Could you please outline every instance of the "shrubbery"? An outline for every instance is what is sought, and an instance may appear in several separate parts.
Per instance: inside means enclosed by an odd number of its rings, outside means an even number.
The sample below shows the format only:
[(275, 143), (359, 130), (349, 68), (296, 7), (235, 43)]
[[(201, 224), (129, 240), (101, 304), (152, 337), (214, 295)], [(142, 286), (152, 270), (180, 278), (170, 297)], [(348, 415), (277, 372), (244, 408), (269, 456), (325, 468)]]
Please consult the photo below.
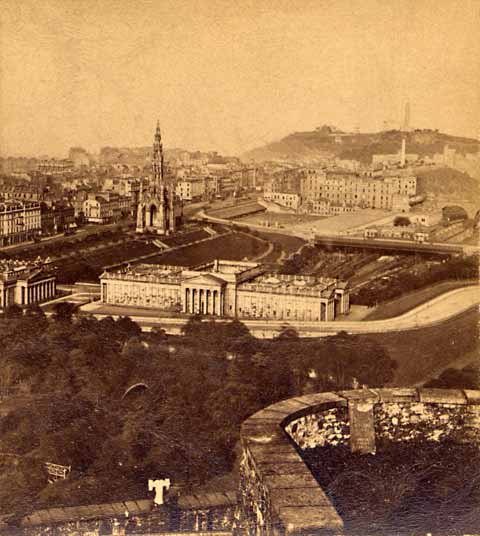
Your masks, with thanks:
[[(341, 334), (316, 341), (299, 339), (294, 331), (285, 329), (275, 341), (255, 340), (241, 322), (203, 322), (193, 317), (180, 337), (167, 337), (161, 329), (144, 335), (129, 318), (95, 320), (89, 317), (76, 317), (74, 311), (58, 307), (53, 318), (47, 320), (40, 309), (33, 309), (26, 315), (10, 314), (0, 320), (0, 337), (3, 342), (0, 363), (6, 390), (21, 387), (23, 393), (30, 393), (30, 401), (24, 402), (0, 421), (0, 451), (16, 453), (37, 463), (50, 462), (73, 466), (68, 480), (47, 485), (40, 472), (28, 494), (28, 504), (33, 508), (70, 504), (98, 503), (145, 496), (147, 478), (168, 475), (176, 484), (200, 482), (231, 470), (241, 421), (262, 407), (294, 395), (328, 389), (351, 387), (356, 381), (374, 386), (382, 385), (392, 379), (395, 364), (381, 347), (368, 339)], [(0, 512), (24, 512), (24, 496), (30, 468), (21, 464), (5, 471), (12, 485), (0, 488)], [(148, 389), (134, 390), (124, 397), (127, 388), (139, 382), (147, 383)]]
[(471, 256), (465, 258), (459, 257), (455, 257), (436, 265), (431, 266), (428, 271), (423, 271), (420, 275), (416, 275), (409, 272), (402, 272), (392, 275), (384, 284), (379, 286), (377, 281), (375, 286), (367, 285), (362, 287), (350, 296), (350, 300), (352, 304), (371, 306), (390, 300), (412, 291), (426, 287), (430, 285), (444, 281), (453, 280), (461, 280), (478, 279), (479, 275), (479, 263), (478, 256)]

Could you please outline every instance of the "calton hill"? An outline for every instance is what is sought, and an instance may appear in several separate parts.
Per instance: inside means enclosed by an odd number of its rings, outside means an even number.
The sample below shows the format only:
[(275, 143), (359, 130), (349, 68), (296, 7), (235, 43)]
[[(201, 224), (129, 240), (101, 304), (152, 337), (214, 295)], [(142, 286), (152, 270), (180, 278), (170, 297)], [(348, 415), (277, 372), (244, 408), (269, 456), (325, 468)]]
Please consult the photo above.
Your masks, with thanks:
[[(392, 358), (390, 346), (374, 336), (353, 336), (343, 333), (319, 339), (301, 339), (286, 325), (273, 340), (257, 340), (240, 321), (218, 322), (192, 317), (185, 326), (181, 336), (166, 335), (159, 327), (145, 334), (127, 317), (98, 319), (77, 313), (71, 304), (59, 303), (49, 319), (37, 305), (23, 311), (15, 306), (5, 311), (0, 320), (2, 417), (0, 421), (0, 514), (9, 514), (12, 522), (33, 510), (49, 507), (105, 503), (120, 500), (149, 497), (146, 482), (153, 477), (168, 477), (177, 488), (190, 492), (219, 478), (231, 483), (230, 489), (234, 489), (240, 424), (251, 414), (277, 401), (301, 394), (363, 386), (376, 387), (394, 384), (399, 361)], [(436, 385), (478, 388), (478, 370), (471, 368), (436, 380)], [(465, 331), (457, 334), (449, 356), (452, 360), (470, 350), (475, 338)], [(49, 484), (45, 463), (60, 464), (72, 468), (68, 478)]]
[(446, 145), (463, 154), (475, 153), (478, 149), (478, 140), (470, 138), (455, 136), (429, 129), (416, 129), (406, 133), (400, 130), (390, 130), (371, 133), (351, 132), (344, 132), (332, 126), (324, 125), (312, 131), (296, 132), (290, 134), (282, 139), (248, 151), (241, 156), (245, 161), (258, 160), (273, 160), (280, 159), (295, 160), (322, 158), (326, 156), (357, 160), (366, 164), (370, 164), (374, 154), (392, 154), (398, 151), (403, 137), (405, 137), (409, 153), (417, 153), (420, 157), (431, 156), (436, 153), (441, 153)]

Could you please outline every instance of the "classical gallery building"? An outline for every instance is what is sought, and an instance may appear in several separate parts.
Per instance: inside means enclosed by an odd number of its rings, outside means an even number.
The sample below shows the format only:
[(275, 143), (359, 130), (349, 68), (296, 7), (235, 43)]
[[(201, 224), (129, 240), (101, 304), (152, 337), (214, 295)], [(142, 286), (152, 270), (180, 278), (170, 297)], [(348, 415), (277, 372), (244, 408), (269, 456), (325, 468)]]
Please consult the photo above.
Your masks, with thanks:
[(316, 321), (329, 321), (349, 312), (349, 292), (347, 283), (331, 278), (284, 275), (267, 273), (261, 264), (250, 262), (218, 261), (191, 269), (175, 266), (140, 264), (102, 273), (101, 278), (101, 299), (103, 303), (122, 306), (154, 308), (177, 313), (214, 315), (221, 317)]
[(9, 260), (0, 262), (0, 308), (5, 308), (11, 305), (18, 305), (22, 306), (46, 301), (55, 297), (56, 293), (56, 279), (54, 274), (42, 265), (37, 263), (24, 263), (21, 261), (14, 261)]

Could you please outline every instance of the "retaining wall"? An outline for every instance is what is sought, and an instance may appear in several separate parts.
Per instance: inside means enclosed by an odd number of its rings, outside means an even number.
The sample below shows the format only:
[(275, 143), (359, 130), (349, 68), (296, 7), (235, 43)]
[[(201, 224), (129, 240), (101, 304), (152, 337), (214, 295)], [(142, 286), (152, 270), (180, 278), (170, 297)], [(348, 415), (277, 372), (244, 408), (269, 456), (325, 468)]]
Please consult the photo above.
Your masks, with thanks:
[(243, 423), (241, 431), (242, 453), (239, 493), (239, 524), (238, 533), (252, 536), (275, 535), (343, 534), (343, 521), (301, 457), (301, 450), (326, 445), (349, 444), (353, 451), (375, 452), (375, 438), (384, 438), (396, 441), (409, 441), (415, 439), (435, 441), (448, 437), (460, 442), (473, 442), (480, 445), (480, 391), (429, 389), (366, 389), (313, 394), (286, 400), (268, 407), (255, 414)]

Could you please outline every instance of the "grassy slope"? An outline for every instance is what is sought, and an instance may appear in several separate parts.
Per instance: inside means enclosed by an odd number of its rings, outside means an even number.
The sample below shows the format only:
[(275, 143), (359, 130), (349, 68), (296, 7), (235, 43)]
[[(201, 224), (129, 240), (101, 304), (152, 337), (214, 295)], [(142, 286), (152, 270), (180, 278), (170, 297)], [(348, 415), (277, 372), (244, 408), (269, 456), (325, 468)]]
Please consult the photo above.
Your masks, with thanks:
[(248, 258), (250, 259), (265, 252), (268, 247), (266, 243), (253, 236), (249, 236), (244, 233), (236, 233), (229, 235), (221, 235), (211, 240), (188, 246), (178, 250), (169, 251), (152, 258), (147, 262), (170, 265), (189, 266), (201, 264), (212, 261), (217, 258), (228, 260), (235, 260), (239, 261)]
[(306, 243), (304, 239), (296, 237), (281, 234), (277, 233), (271, 233), (260, 231), (258, 231), (258, 235), (263, 238), (271, 242), (276, 243), (280, 245), (287, 255), (294, 253), (300, 249), (300, 247)]
[(463, 287), (469, 284), (477, 284), (473, 281), (445, 281), (423, 289), (418, 290), (401, 297), (380, 305), (373, 311), (366, 316), (364, 320), (378, 320), (391, 318), (404, 313), (444, 293), (454, 289)]
[(480, 190), (478, 182), (467, 174), (450, 168), (435, 168), (435, 169), (419, 171), (417, 174), (417, 194), (433, 193), (439, 195), (452, 197), (452, 199), (462, 199), (471, 200), (478, 199), (480, 194)]
[(429, 378), (440, 369), (463, 359), (467, 353), (479, 354), (480, 350), (480, 341), (478, 335), (478, 326), (480, 315), (477, 307), (466, 312), (436, 326), (416, 330), (366, 335), (359, 335), (360, 338), (365, 337), (374, 339), (387, 349), (391, 357), (397, 361), (398, 367), (395, 377), (392, 383), (398, 386), (410, 386), (424, 381)]

